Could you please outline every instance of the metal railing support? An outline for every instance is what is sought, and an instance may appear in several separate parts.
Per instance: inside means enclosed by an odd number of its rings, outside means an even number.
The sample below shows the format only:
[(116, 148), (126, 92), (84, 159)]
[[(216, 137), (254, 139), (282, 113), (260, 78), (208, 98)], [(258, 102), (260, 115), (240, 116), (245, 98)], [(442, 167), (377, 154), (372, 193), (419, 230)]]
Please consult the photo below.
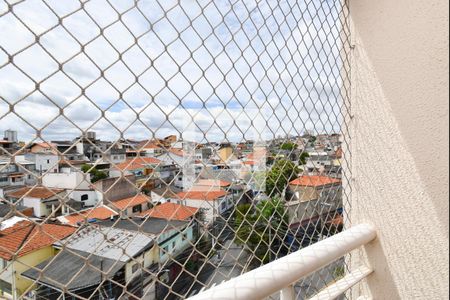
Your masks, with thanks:
[(338, 234), (265, 265), (207, 290), (190, 298), (193, 300), (218, 300), (233, 299), (235, 300), (262, 299), (281, 291), (306, 276), (320, 269), (345, 255), (353, 250), (370, 242), (376, 237), (376, 230), (372, 225), (366, 224), (360, 224)]

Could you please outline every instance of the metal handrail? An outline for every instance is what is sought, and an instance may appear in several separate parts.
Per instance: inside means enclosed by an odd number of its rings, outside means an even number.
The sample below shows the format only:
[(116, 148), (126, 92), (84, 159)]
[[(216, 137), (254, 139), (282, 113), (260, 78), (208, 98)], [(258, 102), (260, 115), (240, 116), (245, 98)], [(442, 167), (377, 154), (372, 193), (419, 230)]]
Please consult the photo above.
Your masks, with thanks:
[(335, 261), (353, 250), (370, 242), (376, 237), (376, 230), (372, 225), (366, 224), (360, 224), (331, 237), (279, 259), (265, 265), (256, 269), (213, 287), (194, 296), (188, 299), (195, 300), (222, 300), (233, 299), (238, 300), (259, 299), (263, 299), (281, 291), (281, 299), (295, 299), (292, 285), (303, 278)]

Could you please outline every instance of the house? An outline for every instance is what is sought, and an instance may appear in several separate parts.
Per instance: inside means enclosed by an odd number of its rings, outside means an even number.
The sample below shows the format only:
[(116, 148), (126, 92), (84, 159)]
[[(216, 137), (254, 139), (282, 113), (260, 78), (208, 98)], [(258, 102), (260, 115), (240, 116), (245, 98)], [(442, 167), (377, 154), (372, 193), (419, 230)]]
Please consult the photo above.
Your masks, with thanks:
[(0, 140), (0, 155), (9, 153), (11, 154), (15, 152), (20, 149), (17, 137), (17, 131), (16, 131), (9, 129), (4, 131), (4, 138)]
[(20, 156), (16, 156), (16, 161), (19, 157), (20, 160), (32, 162), (35, 164), (35, 171), (40, 175), (46, 172), (57, 173), (59, 170), (59, 156), (53, 153), (37, 152), (35, 153), (26, 153)]
[(93, 208), (87, 209), (62, 216), (57, 217), (58, 221), (63, 224), (74, 226), (78, 226), (82, 225), (86, 223), (91, 223), (109, 219), (118, 215), (118, 213), (111, 208), (105, 205), (101, 205), (101, 206)]
[(53, 141), (49, 142), (35, 142), (30, 144), (25, 148), (31, 153), (43, 153), (57, 155), (60, 159), (65, 160), (84, 160), (85, 158), (84, 154), (77, 151), (76, 147), (74, 147), (70, 141)]
[(142, 212), (143, 211), (148, 210), (152, 206), (150, 197), (144, 194), (138, 194), (133, 196), (111, 202), (103, 203), (108, 206), (114, 210), (119, 212), (123, 216), (132, 216)]
[(78, 152), (83, 154), (92, 162), (99, 162), (114, 163), (114, 164), (122, 162), (126, 159), (126, 149), (121, 147), (120, 148), (120, 144), (115, 144), (111, 142), (107, 141), (102, 141), (96, 137), (96, 132), (90, 131), (83, 133), (83, 135), (77, 138), (73, 142)]
[(225, 163), (225, 164), (230, 161), (235, 160), (237, 159), (235, 155), (234, 150), (231, 144), (229, 143), (224, 143), (220, 144), (219, 148), (216, 153), (217, 156), (220, 161), (220, 163)]
[(34, 162), (25, 160), (20, 160), (15, 162), (10, 159), (12, 158), (5, 156), (0, 156), (0, 187), (14, 186), (18, 187), (26, 185), (31, 185), (36, 183), (35, 164)]
[(136, 179), (136, 184), (143, 189), (148, 191), (152, 189), (159, 184), (160, 178), (160, 174), (158, 171), (161, 161), (158, 159), (151, 157), (135, 157), (127, 160), (114, 166), (110, 171), (110, 177), (119, 177), (125, 175), (134, 175)]
[(169, 185), (163, 184), (158, 188), (152, 189), (150, 194), (151, 196), (152, 202), (156, 204), (161, 203), (170, 202), (173, 200), (171, 199), (175, 199), (178, 197), (176, 195), (183, 190), (179, 188), (172, 185)]
[(33, 208), (23, 206), (18, 204), (13, 204), (15, 205), (0, 202), (0, 222), (1, 222), (14, 216), (24, 216), (31, 217), (34, 215)]
[(182, 192), (177, 194), (178, 200), (176, 201), (180, 204), (192, 207), (200, 208), (205, 215), (205, 221), (209, 223), (215, 221), (218, 216), (223, 215), (229, 211), (230, 209), (234, 207), (234, 204), (232, 195), (225, 191), (192, 191)]
[(200, 179), (196, 181), (196, 182), (191, 188), (190, 190), (195, 191), (218, 191), (222, 190), (225, 191), (229, 189), (231, 185), (231, 183), (227, 181), (223, 180), (215, 179)]
[(78, 203), (81, 208), (93, 207), (97, 204), (99, 200), (98, 196), (96, 192), (92, 187), (89, 173), (83, 173), (82, 171), (70, 168), (64, 168), (58, 173), (49, 173), (45, 174), (42, 178), (42, 185), (48, 188), (64, 189), (68, 196), (68, 198)]
[(139, 190), (136, 185), (136, 177), (133, 175), (127, 175), (129, 176), (108, 178), (97, 181), (92, 184), (96, 192), (97, 197), (99, 202), (103, 203), (111, 202), (126, 198), (131, 197), (137, 194)]
[(158, 218), (148, 217), (144, 218), (140, 217), (135, 217), (130, 219), (106, 220), (97, 224), (103, 227), (114, 229), (118, 229), (146, 234), (148, 236), (153, 236), (156, 240), (158, 247), (158, 261), (159, 265), (166, 265), (166, 263), (169, 259), (174, 258), (181, 254), (193, 244), (196, 238), (195, 233), (195, 227), (196, 223), (191, 221), (173, 220), (169, 220), (162, 218)]
[(337, 211), (342, 209), (342, 185), (339, 179), (326, 176), (308, 175), (303, 175), (289, 183), (289, 191), (287, 194), (287, 200), (285, 204), (289, 214), (290, 222), (292, 227), (304, 226), (306, 224), (313, 226), (316, 222), (328, 221), (321, 218), (324, 216), (332, 216)]
[(56, 241), (63, 239), (71, 235), (75, 232), (76, 228), (69, 226), (50, 224), (37, 224), (22, 218), (16, 218), (11, 223), (11, 219), (4, 222), (9, 222), (8, 225), (0, 227), (0, 266), (2, 266), (2, 271), (0, 274), (0, 297), (11, 297), (18, 300), (35, 282), (21, 276), (22, 273), (31, 267), (33, 267), (54, 256), (56, 252), (52, 245)]
[(74, 205), (74, 204), (70, 202), (64, 189), (57, 189), (40, 186), (27, 186), (11, 192), (7, 193), (6, 197), (13, 202), (26, 207), (32, 208), (35, 217), (40, 218), (51, 216), (55, 217), (64, 214), (68, 209), (68, 207)]
[[(54, 259), (48, 260), (23, 273), (23, 277), (37, 281), (36, 297), (47, 299), (46, 295), (52, 292), (55, 296), (50, 299), (64, 298), (67, 291), (85, 298), (96, 299), (103, 297), (107, 299), (117, 299), (125, 291), (142, 297), (142, 286), (151, 283), (153, 279), (150, 272), (155, 270), (154, 266), (159, 260), (159, 250), (155, 245), (155, 237), (136, 231), (132, 231), (115, 227), (111, 228), (105, 226), (87, 225), (68, 238), (54, 243), (54, 249), (62, 249)], [(154, 284), (150, 284), (153, 290), (147, 290), (146, 299), (154, 299)], [(86, 268), (86, 258), (93, 264)], [(124, 288), (116, 283), (122, 284)]]
[(199, 208), (186, 206), (174, 203), (167, 202), (156, 206), (139, 214), (140, 217), (147, 218), (147, 217), (154, 218), (159, 218), (169, 220), (177, 220), (184, 221), (193, 219), (199, 211)]
[(169, 148), (162, 154), (156, 157), (160, 160), (163, 161), (167, 164), (171, 165), (175, 165), (179, 167), (182, 167), (185, 163), (184, 151), (180, 148)]

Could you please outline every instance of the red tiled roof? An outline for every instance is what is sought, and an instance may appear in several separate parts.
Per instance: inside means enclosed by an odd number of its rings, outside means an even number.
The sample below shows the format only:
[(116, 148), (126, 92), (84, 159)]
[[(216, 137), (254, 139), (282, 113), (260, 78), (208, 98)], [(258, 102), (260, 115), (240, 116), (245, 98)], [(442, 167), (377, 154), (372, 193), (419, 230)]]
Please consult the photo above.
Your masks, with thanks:
[(9, 193), (7, 195), (14, 198), (21, 198), (22, 196), (36, 198), (42, 199), (46, 199), (56, 195), (64, 191), (64, 189), (57, 189), (42, 187), (24, 187), (20, 189)]
[(198, 212), (198, 208), (181, 205), (173, 203), (166, 202), (151, 209), (143, 212), (139, 215), (142, 217), (149, 217), (160, 218), (170, 220), (185, 220), (193, 216)]
[(336, 184), (341, 183), (341, 180), (326, 176), (323, 176), (315, 175), (313, 176), (302, 176), (290, 182), (291, 185), (308, 186), (312, 187), (316, 187), (331, 184)]
[(227, 181), (222, 180), (206, 179), (200, 179), (196, 184), (196, 185), (205, 186), (213, 186), (226, 187), (231, 185), (231, 183)]
[(134, 207), (134, 206), (148, 202), (150, 202), (150, 198), (144, 194), (140, 194), (135, 196), (123, 199), (117, 201), (111, 202), (111, 206), (120, 210), (123, 210), (127, 208)]
[(76, 230), (76, 228), (64, 225), (48, 224), (36, 224), (30, 221), (22, 221), (3, 231), (0, 231), (0, 257), (6, 260), (11, 260), (15, 254), (20, 257), (32, 252), (51, 245), (56, 242), (69, 236)]
[(227, 192), (223, 191), (190, 191), (186, 192), (181, 192), (177, 194), (177, 197), (181, 199), (201, 200), (212, 201), (213, 201), (226, 195), (227, 195)]
[(129, 159), (116, 165), (115, 168), (120, 170), (122, 171), (129, 170), (133, 170), (145, 168), (147, 165), (152, 164), (159, 164), (161, 161), (155, 158), (151, 157), (135, 157), (137, 158)]
[(69, 225), (74, 225), (74, 226), (81, 222), (91, 219), (105, 220), (111, 218), (109, 217), (117, 215), (117, 213), (113, 211), (113, 210), (106, 206), (100, 206), (95, 208), (89, 209), (75, 213), (70, 215), (64, 216), (63, 217)]
[(171, 148), (170, 150), (169, 148), (169, 152), (178, 156), (183, 156), (183, 150), (181, 149), (175, 148)]

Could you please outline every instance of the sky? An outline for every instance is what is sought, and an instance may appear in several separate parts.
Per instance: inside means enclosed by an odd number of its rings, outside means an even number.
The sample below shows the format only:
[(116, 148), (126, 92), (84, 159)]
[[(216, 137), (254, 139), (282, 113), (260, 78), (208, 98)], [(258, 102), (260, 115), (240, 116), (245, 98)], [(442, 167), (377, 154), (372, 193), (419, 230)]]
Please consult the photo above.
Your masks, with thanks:
[(339, 57), (340, 47), (339, 1), (327, 0), (293, 1), (261, 0), (216, 0), (212, 1), (176, 0), (139, 1), (123, 0), (43, 0), (9, 1), (0, 0), (0, 132), (9, 129), (18, 130), (19, 140), (69, 140), (81, 135), (82, 131), (97, 131), (97, 136), (105, 140), (116, 140), (122, 137), (139, 140), (166, 136), (171, 134), (195, 136), (202, 141), (234, 141), (300, 134), (306, 129), (318, 132), (339, 132), (341, 119), (340, 76), (341, 61)]

